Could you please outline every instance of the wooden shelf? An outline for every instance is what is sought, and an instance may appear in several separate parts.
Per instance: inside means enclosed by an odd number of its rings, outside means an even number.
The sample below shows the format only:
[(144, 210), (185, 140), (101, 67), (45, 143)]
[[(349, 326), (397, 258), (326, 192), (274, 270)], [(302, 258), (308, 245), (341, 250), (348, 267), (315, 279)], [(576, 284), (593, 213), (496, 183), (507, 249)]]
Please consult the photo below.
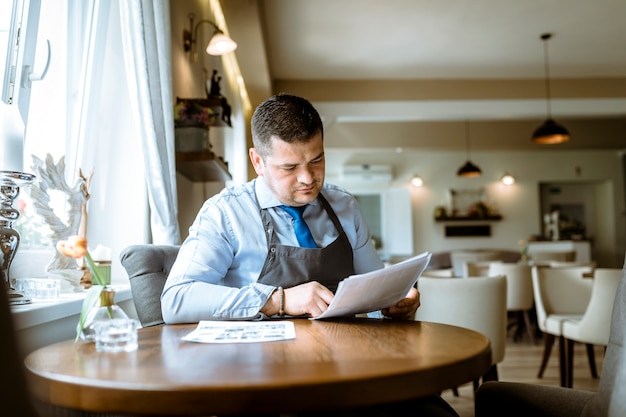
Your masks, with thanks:
[(208, 182), (217, 181), (222, 182), (232, 179), (232, 175), (228, 172), (228, 163), (222, 160), (222, 158), (218, 157), (211, 151), (202, 151), (198, 152), (176, 152), (176, 167), (177, 171), (190, 180), (194, 182)]
[(498, 221), (502, 220), (502, 216), (498, 215), (496, 216), (489, 216), (481, 218), (477, 217), (464, 216), (460, 216), (440, 218), (435, 219), (436, 222), (455, 222), (459, 221), (470, 222), (477, 222), (494, 221)]

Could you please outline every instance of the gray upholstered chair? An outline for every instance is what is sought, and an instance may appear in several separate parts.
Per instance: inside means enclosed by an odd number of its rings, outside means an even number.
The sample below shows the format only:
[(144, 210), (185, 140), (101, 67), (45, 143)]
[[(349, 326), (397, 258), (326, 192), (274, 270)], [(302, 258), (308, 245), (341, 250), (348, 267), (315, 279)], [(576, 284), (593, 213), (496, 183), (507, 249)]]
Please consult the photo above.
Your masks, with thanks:
[(613, 307), (611, 322), (611, 331), (603, 365), (599, 386), (597, 392), (593, 392), (569, 388), (520, 383), (498, 382), (488, 382), (481, 385), (476, 394), (475, 417), (509, 416), (558, 417), (626, 417), (626, 396), (624, 392), (626, 383), (626, 258)]
[(160, 297), (171, 268), (178, 254), (179, 246), (143, 244), (128, 246), (120, 255), (120, 262), (129, 275), (131, 290), (137, 315), (143, 327), (164, 324), (161, 309)]

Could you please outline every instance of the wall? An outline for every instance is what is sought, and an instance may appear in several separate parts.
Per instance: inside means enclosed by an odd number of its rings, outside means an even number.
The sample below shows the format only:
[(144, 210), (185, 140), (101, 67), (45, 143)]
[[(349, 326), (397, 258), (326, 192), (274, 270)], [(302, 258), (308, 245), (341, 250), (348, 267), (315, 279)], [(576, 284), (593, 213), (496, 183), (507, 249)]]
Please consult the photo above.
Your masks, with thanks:
[[(594, 257), (602, 267), (621, 267), (626, 249), (626, 226), (624, 218), (624, 182), (619, 153), (610, 151), (592, 151), (472, 152), (471, 160), (483, 170), (482, 177), (466, 179), (456, 177), (456, 170), (467, 160), (464, 152), (429, 152), (417, 150), (405, 150), (400, 153), (379, 149), (375, 151), (327, 149), (327, 181), (341, 183), (341, 167), (345, 164), (363, 163), (392, 165), (394, 169), (394, 181), (390, 184), (376, 187), (381, 189), (391, 186), (407, 186), (412, 175), (417, 173), (425, 180), (422, 188), (411, 188), (414, 248), (416, 254), (426, 250), (434, 252), (465, 248), (498, 248), (519, 251), (518, 241), (542, 232), (540, 198), (540, 183), (547, 182), (587, 183), (598, 182), (603, 184), (595, 199), (600, 210), (602, 228), (596, 227), (596, 233), (602, 233), (604, 237), (595, 236), (593, 248)], [(434, 211), (437, 206), (449, 204), (448, 189), (475, 189), (481, 187), (486, 189), (487, 203), (497, 207), (503, 217), (502, 221), (488, 222), (492, 227), (492, 236), (486, 237), (445, 238), (444, 225), (434, 221)], [(498, 180), (507, 171), (516, 177), (517, 182), (511, 186), (503, 186)], [(406, 221), (394, 216), (393, 220), (399, 222)]]
[[(228, 101), (232, 109), (232, 127), (209, 128), (210, 141), (217, 138), (224, 144), (224, 160), (228, 163), (230, 172), (233, 176), (233, 181), (238, 183), (246, 181), (248, 176), (248, 162), (246, 141), (250, 108), (245, 87), (240, 79), (238, 65), (234, 53), (219, 57), (207, 55), (204, 50), (213, 31), (209, 24), (201, 24), (198, 29), (198, 62), (190, 62), (189, 53), (184, 51), (182, 41), (183, 29), (189, 29), (189, 13), (195, 13), (194, 28), (201, 19), (207, 19), (215, 22), (228, 34), (227, 27), (219, 22), (210, 1), (192, 0), (170, 0), (170, 21), (172, 37), (172, 64), (173, 96), (184, 98), (202, 98), (206, 96), (205, 83), (214, 68), (222, 78), (220, 83), (221, 93)], [(192, 182), (178, 173), (177, 185), (181, 239), (187, 237), (188, 229), (205, 200), (220, 191), (228, 183), (220, 182)]]
[[(425, 187), (411, 190), (413, 225), (413, 249), (416, 254), (427, 249), (434, 252), (456, 248), (479, 247), (518, 250), (517, 241), (541, 232), (539, 184), (545, 182), (597, 182), (603, 184), (596, 197), (604, 203), (596, 207), (599, 218), (594, 229), (610, 237), (595, 242), (596, 255), (603, 265), (621, 267), (626, 246), (626, 221), (624, 217), (624, 182), (619, 153), (615, 151), (584, 151), (553, 149), (509, 152), (472, 151), (471, 160), (483, 169), (483, 176), (476, 179), (458, 179), (454, 173), (467, 159), (466, 153), (428, 150), (429, 146), (443, 138), (430, 135), (420, 138), (427, 143), (418, 149), (415, 145), (418, 136), (411, 125), (406, 130), (376, 131), (370, 124), (356, 134), (344, 133), (338, 126), (326, 121), (327, 180), (340, 183), (341, 166), (345, 164), (391, 164), (395, 171), (395, 179), (392, 184), (380, 186), (406, 187), (411, 176), (417, 172), (425, 181)], [(288, 91), (315, 99), (315, 91), (304, 92), (278, 83), (269, 91), (268, 69), (258, 16), (257, 1), (230, 0), (222, 3), (234, 38), (240, 44), (235, 54), (241, 65), (244, 79), (250, 83), (253, 108), (273, 92)], [(450, 188), (464, 189), (486, 187), (488, 202), (498, 207), (504, 219), (492, 224), (492, 236), (485, 238), (444, 238), (443, 224), (432, 221), (435, 207), (448, 204), (448, 192)], [(202, 67), (190, 67), (181, 45), (182, 29), (188, 26), (187, 14), (191, 11), (208, 16), (207, 3), (199, 0), (171, 0), (174, 95), (200, 94), (202, 90)], [(183, 237), (204, 200), (220, 190), (223, 183), (192, 184), (179, 176), (179, 218)], [(232, 155), (242, 164), (232, 168), (240, 183), (247, 177), (247, 149), (244, 142)], [(360, 95), (373, 90), (360, 88), (350, 89), (350, 83), (341, 82), (334, 85), (337, 96), (345, 98), (346, 94)], [(471, 93), (454, 88), (453, 98), (465, 93), (464, 98), (483, 98), (486, 89), (482, 86)], [(401, 139), (405, 144), (401, 153), (385, 147), (385, 138)], [(241, 130), (233, 133), (237, 140), (248, 140), (248, 117), (243, 115)], [(498, 180), (507, 171), (517, 178), (517, 184), (507, 188), (501, 185)], [(489, 126), (484, 127), (494, 144), (506, 140)], [(520, 127), (510, 134), (526, 138), (528, 134), (526, 126), (520, 122)], [(369, 143), (380, 148), (356, 148), (353, 143)], [(433, 84), (430, 89), (440, 99), (441, 85)], [(429, 84), (425, 80), (418, 90), (423, 91)], [(398, 217), (397, 222), (407, 221)]]

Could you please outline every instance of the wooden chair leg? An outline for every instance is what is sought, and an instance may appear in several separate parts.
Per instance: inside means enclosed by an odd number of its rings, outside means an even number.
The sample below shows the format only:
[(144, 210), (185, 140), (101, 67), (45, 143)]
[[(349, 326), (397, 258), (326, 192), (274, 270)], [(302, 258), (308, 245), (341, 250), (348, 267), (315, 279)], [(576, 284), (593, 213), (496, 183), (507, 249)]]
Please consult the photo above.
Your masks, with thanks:
[(523, 311), (523, 316), (526, 329), (529, 336), (532, 344), (536, 344), (536, 342), (533, 329), (532, 327), (528, 310), (524, 310), (526, 311)]
[(591, 344), (586, 344), (587, 355), (591, 373), (592, 378), (596, 379), (598, 378), (596, 365), (595, 358), (594, 346)]
[(544, 336), (544, 348), (542, 360), (540, 366), (539, 372), (538, 373), (537, 378), (542, 378), (543, 374), (545, 370), (550, 356), (555, 339), (555, 335), (544, 333), (543, 338)]
[(560, 378), (560, 382), (562, 387), (567, 387), (569, 374), (568, 370), (569, 361), (573, 356), (573, 348), (571, 354), (568, 355), (567, 351), (568, 345), (568, 341), (563, 336), (559, 336), (559, 360)]
[(563, 338), (563, 342), (566, 346), (566, 355), (565, 378), (565, 383), (563, 383), (563, 374), (561, 377), (561, 386), (565, 387), (572, 388), (573, 384), (573, 366), (574, 346), (574, 342), (575, 341)]

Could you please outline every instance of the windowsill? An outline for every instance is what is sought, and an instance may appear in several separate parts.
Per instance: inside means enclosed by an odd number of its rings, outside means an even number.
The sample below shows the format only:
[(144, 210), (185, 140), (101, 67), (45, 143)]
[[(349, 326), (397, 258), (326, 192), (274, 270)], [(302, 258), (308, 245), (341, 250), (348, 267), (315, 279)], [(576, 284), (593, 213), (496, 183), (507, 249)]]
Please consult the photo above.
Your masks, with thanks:
[[(51, 301), (41, 301), (35, 300), (30, 304), (11, 306), (16, 330), (21, 330), (32, 327), (46, 324), (61, 320), (80, 314), (82, 303), (87, 291), (72, 293), (62, 293), (58, 299)], [(113, 285), (116, 289), (115, 298), (117, 304), (133, 299), (129, 285)]]

